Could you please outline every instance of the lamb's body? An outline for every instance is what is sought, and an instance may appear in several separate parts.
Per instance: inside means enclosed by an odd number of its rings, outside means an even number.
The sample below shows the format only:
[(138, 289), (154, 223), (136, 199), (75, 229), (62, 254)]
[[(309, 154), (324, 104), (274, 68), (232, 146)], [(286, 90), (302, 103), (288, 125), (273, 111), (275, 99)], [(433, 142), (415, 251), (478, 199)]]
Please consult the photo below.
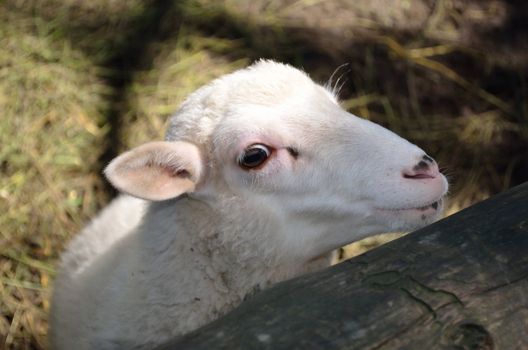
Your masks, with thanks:
[[(74, 315), (74, 319), (64, 318), (52, 320), (55, 329), (69, 335), (59, 342), (64, 349), (79, 349), (150, 348), (162, 339), (190, 331), (216, 318), (239, 304), (249, 293), (273, 283), (330, 264), (329, 255), (306, 264), (287, 263), (277, 264), (270, 253), (269, 259), (261, 260), (262, 250), (266, 248), (266, 240), (273, 241), (268, 235), (281, 235), (281, 226), (267, 221), (264, 225), (256, 220), (233, 220), (231, 213), (242, 203), (231, 202), (232, 207), (212, 207), (185, 197), (166, 202), (148, 203), (129, 196), (124, 195), (119, 197), (89, 226), (73, 241), (69, 251), (63, 258), (61, 275), (55, 283), (56, 299), (69, 298), (67, 303), (54, 303), (55, 315)], [(142, 223), (137, 226), (137, 220), (144, 208), (152, 206)], [(233, 241), (233, 237), (239, 236), (251, 234), (247, 241)], [(114, 225), (112, 232), (105, 230), (103, 225)], [(191, 223), (189, 217), (195, 218)]]
[[(302, 73), (290, 67), (263, 61), (251, 69), (238, 72), (216, 81), (192, 95), (173, 118), (166, 137), (170, 142), (143, 146), (119, 158), (109, 167), (108, 177), (119, 188), (140, 197), (166, 201), (150, 202), (123, 195), (114, 200), (72, 243), (62, 261), (60, 274), (56, 281), (52, 317), (51, 339), (54, 349), (136, 349), (151, 348), (170, 337), (188, 332), (218, 317), (239, 304), (250, 293), (276, 282), (328, 265), (332, 249), (374, 233), (395, 229), (418, 227), (435, 219), (439, 213), (438, 202), (448, 187), (433, 161), (418, 148), (379, 126), (348, 115), (338, 107), (334, 97)], [(270, 152), (262, 165), (242, 168), (237, 164), (254, 144), (269, 145)], [(349, 168), (365, 157), (376, 164), (368, 171)], [(396, 159), (375, 162), (385, 150), (390, 150)], [(356, 154), (340, 147), (351, 138)], [(362, 148), (363, 140), (371, 133), (377, 141)], [(379, 190), (378, 181), (386, 182), (388, 190)], [(374, 196), (364, 189), (369, 185), (377, 189)], [(328, 142), (329, 131), (336, 143)]]

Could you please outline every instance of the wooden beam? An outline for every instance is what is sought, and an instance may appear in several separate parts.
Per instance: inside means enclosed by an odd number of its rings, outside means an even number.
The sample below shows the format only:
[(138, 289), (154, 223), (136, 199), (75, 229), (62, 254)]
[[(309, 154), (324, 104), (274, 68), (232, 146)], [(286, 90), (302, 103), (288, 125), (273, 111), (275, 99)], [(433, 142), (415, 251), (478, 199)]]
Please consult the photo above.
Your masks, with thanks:
[(528, 349), (528, 182), (507, 192), (480, 203), (425, 228), (352, 259), (322, 271), (284, 282), (258, 294), (222, 318), (181, 338), (172, 340), (158, 349), (205, 349), (487, 349)]

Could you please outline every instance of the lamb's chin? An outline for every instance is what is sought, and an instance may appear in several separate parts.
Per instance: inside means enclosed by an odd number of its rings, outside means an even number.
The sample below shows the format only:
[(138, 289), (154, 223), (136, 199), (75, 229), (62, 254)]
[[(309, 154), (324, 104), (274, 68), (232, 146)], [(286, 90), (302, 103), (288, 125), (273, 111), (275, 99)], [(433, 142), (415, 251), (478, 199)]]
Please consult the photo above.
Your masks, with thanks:
[(377, 213), (388, 225), (391, 231), (412, 231), (421, 228), (434, 222), (441, 218), (444, 210), (444, 199), (440, 198), (432, 203), (426, 204), (420, 207), (402, 208), (376, 208)]

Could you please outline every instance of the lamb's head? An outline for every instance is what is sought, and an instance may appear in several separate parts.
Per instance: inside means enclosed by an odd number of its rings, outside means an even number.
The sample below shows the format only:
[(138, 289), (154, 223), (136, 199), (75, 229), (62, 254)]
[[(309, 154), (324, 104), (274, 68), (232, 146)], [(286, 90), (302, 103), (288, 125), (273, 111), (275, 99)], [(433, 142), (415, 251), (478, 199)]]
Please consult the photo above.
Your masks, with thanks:
[(117, 188), (134, 195), (153, 200), (171, 199), (185, 193), (210, 203), (226, 198), (235, 198), (242, 204), (241, 211), (248, 210), (247, 216), (262, 215), (273, 217), (287, 228), (283, 243), (291, 249), (303, 242), (302, 250), (306, 257), (314, 257), (335, 248), (368, 235), (389, 231), (414, 229), (432, 222), (442, 213), (442, 200), (448, 186), (435, 161), (419, 148), (379, 125), (357, 117), (341, 109), (334, 95), (324, 87), (316, 84), (304, 73), (289, 66), (267, 61), (262, 62), (219, 79), (191, 95), (171, 120), (166, 141), (146, 144), (119, 157), (107, 168), (107, 176)]

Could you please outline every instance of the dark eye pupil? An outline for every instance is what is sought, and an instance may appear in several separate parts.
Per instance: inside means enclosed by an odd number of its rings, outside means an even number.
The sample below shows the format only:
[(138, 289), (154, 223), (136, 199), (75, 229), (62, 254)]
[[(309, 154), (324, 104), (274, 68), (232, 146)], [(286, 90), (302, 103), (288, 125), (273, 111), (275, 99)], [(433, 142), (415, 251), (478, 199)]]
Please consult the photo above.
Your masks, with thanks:
[(258, 166), (265, 162), (269, 156), (268, 152), (265, 148), (261, 147), (255, 147), (245, 151), (245, 152), (241, 158), (239, 164), (247, 168), (253, 168)]

